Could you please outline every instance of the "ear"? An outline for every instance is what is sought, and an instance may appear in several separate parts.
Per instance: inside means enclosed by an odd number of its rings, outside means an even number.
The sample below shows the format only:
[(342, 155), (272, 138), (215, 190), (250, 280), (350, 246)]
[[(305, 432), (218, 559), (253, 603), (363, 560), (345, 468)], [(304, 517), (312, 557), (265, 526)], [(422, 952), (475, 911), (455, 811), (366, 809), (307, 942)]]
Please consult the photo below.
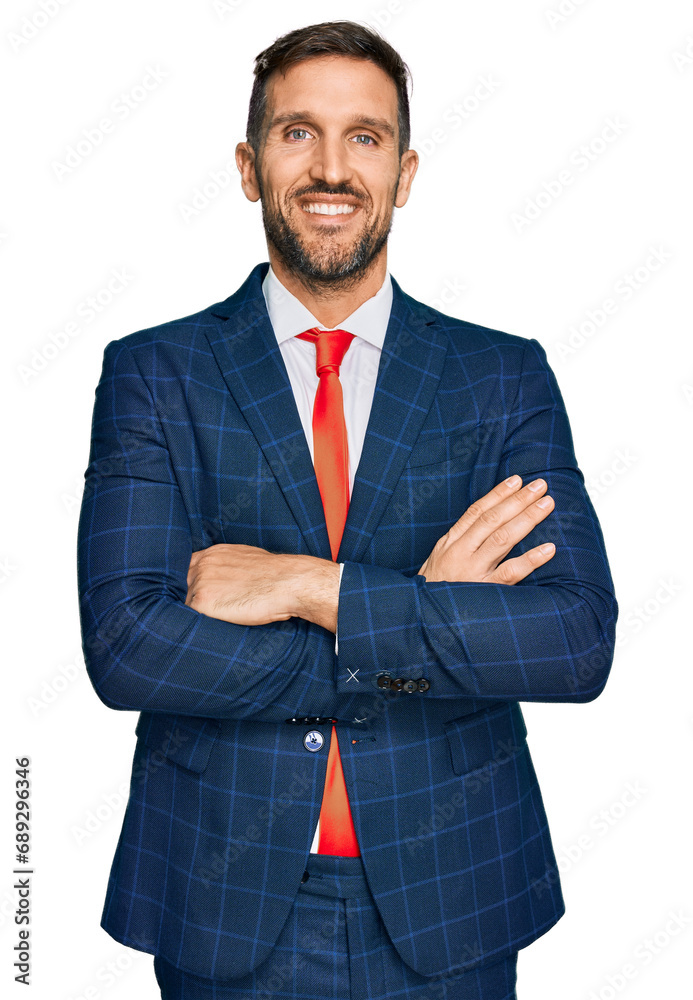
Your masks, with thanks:
[(400, 175), (395, 200), (395, 207), (403, 207), (406, 203), (408, 199), (412, 182), (417, 170), (419, 162), (419, 157), (417, 151), (410, 149), (403, 153), (401, 158)]
[(241, 142), (236, 145), (235, 156), (237, 167), (241, 175), (241, 185), (244, 193), (248, 199), (253, 202), (257, 202), (260, 198), (260, 189), (257, 180), (255, 154), (253, 149), (248, 142)]

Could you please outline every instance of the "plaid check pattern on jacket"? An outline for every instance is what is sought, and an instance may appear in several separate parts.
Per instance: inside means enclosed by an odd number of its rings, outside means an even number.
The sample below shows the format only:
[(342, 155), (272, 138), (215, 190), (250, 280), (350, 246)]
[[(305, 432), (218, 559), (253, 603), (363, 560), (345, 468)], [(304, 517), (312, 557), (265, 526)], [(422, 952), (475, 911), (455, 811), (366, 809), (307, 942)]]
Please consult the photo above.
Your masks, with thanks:
[[(545, 933), (565, 912), (557, 869), (519, 701), (589, 702), (602, 692), (612, 663), (617, 607), (601, 530), (575, 457), (571, 431), (557, 382), (539, 342), (450, 318), (404, 294), (397, 282), (367, 432), (338, 559), (345, 563), (338, 608), (338, 655), (332, 633), (298, 618), (254, 628), (225, 623), (185, 606), (190, 553), (222, 541), (331, 558), (317, 482), (290, 385), (262, 295), (264, 261), (227, 300), (186, 318), (128, 335), (107, 344), (95, 399), (90, 453), (79, 525), (78, 568), (83, 647), (90, 680), (107, 707), (139, 713), (129, 801), (108, 884), (101, 925), (116, 939), (206, 978), (233, 979), (255, 968), (270, 953), (297, 893), (320, 808), (331, 724), (286, 724), (291, 717), (335, 717), (348, 793), (368, 881), (390, 937), (406, 964), (427, 977), (498, 961)], [(427, 581), (417, 572), (436, 541), (473, 502), (513, 473), (546, 479), (556, 509), (509, 553), (509, 558), (548, 539), (558, 546), (553, 558), (517, 585)], [(379, 675), (429, 682), (428, 690), (411, 692), (378, 686)], [(313, 727), (324, 733), (324, 752), (307, 752), (302, 738)]]

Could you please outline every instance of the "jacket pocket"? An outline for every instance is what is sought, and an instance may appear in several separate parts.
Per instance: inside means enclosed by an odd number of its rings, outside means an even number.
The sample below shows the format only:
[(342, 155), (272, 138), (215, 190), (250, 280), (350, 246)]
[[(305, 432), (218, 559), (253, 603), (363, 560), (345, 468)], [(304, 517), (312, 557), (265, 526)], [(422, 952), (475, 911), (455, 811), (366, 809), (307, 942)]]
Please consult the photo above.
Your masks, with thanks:
[(459, 775), (468, 775), (478, 770), (493, 769), (512, 759), (525, 748), (527, 731), (520, 707), (517, 702), (507, 702), (496, 708), (475, 713), (444, 723), (444, 729), (449, 746), (453, 771)]
[(141, 712), (135, 731), (138, 738), (146, 746), (176, 764), (193, 772), (200, 773), (206, 768), (212, 748), (219, 734), (221, 726), (219, 720), (188, 716)]

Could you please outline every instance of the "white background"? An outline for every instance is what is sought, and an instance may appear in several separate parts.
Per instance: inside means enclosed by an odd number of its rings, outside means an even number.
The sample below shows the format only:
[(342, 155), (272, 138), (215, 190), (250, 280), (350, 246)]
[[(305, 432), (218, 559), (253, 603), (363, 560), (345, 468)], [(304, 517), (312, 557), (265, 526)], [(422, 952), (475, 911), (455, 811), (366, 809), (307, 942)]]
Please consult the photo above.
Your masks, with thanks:
[[(108, 872), (125, 806), (137, 715), (110, 711), (98, 700), (84, 672), (77, 611), (75, 541), (93, 401), (105, 344), (130, 332), (196, 311), (234, 291), (266, 253), (259, 207), (244, 200), (231, 160), (244, 131), (254, 56), (287, 29), (345, 16), (381, 27), (413, 71), (412, 134), (422, 159), (410, 202), (396, 213), (388, 265), (405, 291), (456, 316), (541, 341), (566, 399), (578, 458), (600, 518), (620, 605), (619, 642), (610, 680), (602, 696), (587, 705), (530, 704), (523, 707), (562, 874), (567, 913), (548, 934), (519, 954), (519, 1000), (600, 1000), (691, 996), (691, 763), (689, 473), (693, 380), (690, 339), (693, 11), (683, 0), (553, 2), (402, 0), (279, 3), (195, 0), (69, 0), (48, 17), (37, 0), (2, 6), (3, 202), (0, 218), (5, 482), (3, 491), (2, 596), (6, 703), (0, 793), (7, 804), (0, 845), (0, 973), (5, 997), (28, 995), (12, 981), (13, 918), (11, 812), (14, 756), (33, 758), (33, 999), (38, 1000), (136, 1000), (158, 996), (149, 956), (121, 947), (98, 927)], [(59, 171), (73, 146), (107, 116), (116, 127), (70, 171)], [(135, 88), (153, 67), (163, 79), (126, 118), (115, 117), (112, 103)], [(89, 322), (83, 302), (107, 288), (113, 268), (126, 274), (125, 287)], [(214, 173), (226, 185), (186, 222), (182, 212)], [(517, 223), (543, 191), (533, 222)], [(610, 317), (597, 312), (608, 297), (616, 303)], [(610, 119), (622, 134), (599, 138)], [(627, 275), (638, 285), (626, 299)], [(573, 183), (559, 187), (566, 168)]]

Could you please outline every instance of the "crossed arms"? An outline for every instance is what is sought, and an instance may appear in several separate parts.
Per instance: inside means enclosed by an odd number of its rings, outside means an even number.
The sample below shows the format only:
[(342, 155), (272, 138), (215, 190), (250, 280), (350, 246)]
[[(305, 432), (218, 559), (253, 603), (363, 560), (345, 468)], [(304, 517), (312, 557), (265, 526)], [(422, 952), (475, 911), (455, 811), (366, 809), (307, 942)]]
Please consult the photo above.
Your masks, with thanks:
[[(199, 612), (230, 623), (255, 626), (297, 617), (337, 632), (339, 568), (335, 563), (307, 555), (280, 555), (253, 546), (218, 544), (193, 552), (187, 576), (188, 591), (185, 603)], [(522, 479), (515, 474), (504, 481), (470, 507), (437, 543), (419, 571), (426, 581), (469, 582), (515, 584), (552, 558), (555, 548), (554, 543), (544, 543), (501, 563), (513, 547), (550, 513), (554, 506), (552, 498), (545, 495), (547, 483), (539, 478), (520, 490)]]
[[(108, 344), (95, 402), (91, 451), (79, 527), (78, 568), (83, 645), (88, 672), (100, 698), (111, 708), (225, 718), (284, 719), (297, 713), (339, 717), (346, 700), (375, 687), (376, 671), (406, 663), (409, 676), (426, 676), (432, 684), (425, 697), (485, 697), (503, 700), (589, 701), (602, 691), (611, 665), (617, 608), (600, 530), (575, 461), (569, 427), (558, 388), (537, 342), (528, 341), (528, 361), (508, 423), (495, 488), (476, 502), (436, 545), (414, 577), (386, 567), (346, 561), (337, 595), (337, 565), (307, 556), (276, 555), (248, 546), (215, 546), (193, 553), (191, 526), (150, 387), (126, 342)], [(541, 554), (527, 537), (550, 513), (556, 548)], [(502, 482), (513, 471), (543, 480), (538, 493)], [(536, 497), (550, 491), (552, 502), (543, 510), (536, 505)], [(334, 654), (334, 620), (338, 621), (339, 656)], [(520, 555), (505, 558), (515, 545)]]

